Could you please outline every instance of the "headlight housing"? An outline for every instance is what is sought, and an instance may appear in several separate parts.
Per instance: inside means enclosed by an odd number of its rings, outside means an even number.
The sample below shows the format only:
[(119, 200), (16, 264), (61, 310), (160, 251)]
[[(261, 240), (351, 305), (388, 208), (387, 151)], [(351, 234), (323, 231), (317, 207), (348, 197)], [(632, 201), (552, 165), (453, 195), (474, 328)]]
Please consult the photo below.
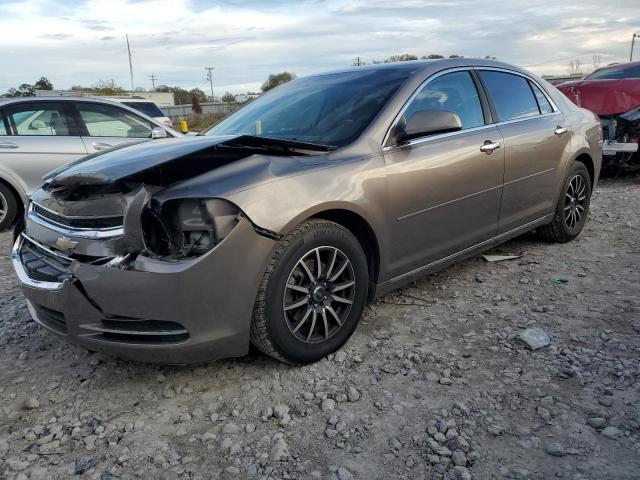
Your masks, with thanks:
[(143, 211), (142, 222), (144, 242), (147, 250), (155, 256), (172, 259), (176, 259), (200, 256), (211, 250), (227, 236), (239, 222), (240, 209), (231, 202), (221, 199), (180, 199), (168, 201), (160, 207), (157, 203), (153, 203)]

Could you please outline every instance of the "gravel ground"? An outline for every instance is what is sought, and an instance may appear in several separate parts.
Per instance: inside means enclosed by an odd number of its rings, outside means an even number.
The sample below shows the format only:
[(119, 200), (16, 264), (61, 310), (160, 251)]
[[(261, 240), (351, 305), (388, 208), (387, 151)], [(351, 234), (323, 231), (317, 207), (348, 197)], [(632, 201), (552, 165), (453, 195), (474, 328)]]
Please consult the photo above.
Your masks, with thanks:
[[(0, 234), (0, 329), (0, 478), (66, 478), (74, 475), (99, 479), (137, 478), (376, 479), (640, 479), (640, 192), (640, 176), (603, 180), (594, 196), (590, 220), (579, 240), (564, 245), (544, 243), (529, 235), (503, 245), (492, 252), (521, 254), (522, 258), (493, 264), (476, 257), (370, 304), (357, 331), (343, 350), (315, 365), (291, 368), (255, 353), (245, 358), (184, 367), (159, 367), (131, 363), (71, 346), (31, 322), (9, 263), (10, 234)], [(536, 351), (526, 350), (517, 337), (524, 328), (540, 327), (551, 336), (551, 346)]]

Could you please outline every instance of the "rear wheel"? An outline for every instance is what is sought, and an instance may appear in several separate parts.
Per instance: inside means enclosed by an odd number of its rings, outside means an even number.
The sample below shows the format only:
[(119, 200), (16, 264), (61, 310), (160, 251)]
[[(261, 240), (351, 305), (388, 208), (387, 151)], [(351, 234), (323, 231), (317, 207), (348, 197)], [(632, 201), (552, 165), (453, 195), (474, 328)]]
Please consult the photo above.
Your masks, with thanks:
[(569, 242), (578, 236), (584, 226), (589, 211), (591, 192), (591, 180), (586, 166), (580, 162), (574, 162), (570, 167), (564, 182), (562, 190), (556, 206), (556, 211), (551, 223), (540, 228), (538, 233), (545, 239), (558, 242)]
[(7, 229), (12, 225), (16, 217), (18, 210), (18, 201), (12, 191), (4, 184), (0, 183), (0, 231)]
[(302, 224), (282, 240), (263, 278), (254, 307), (254, 316), (251, 329), (252, 342), (263, 352), (287, 363), (302, 364), (316, 361), (340, 348), (352, 334), (362, 313), (366, 301), (368, 286), (368, 271), (366, 257), (358, 241), (347, 229), (335, 223), (323, 220), (312, 220)]

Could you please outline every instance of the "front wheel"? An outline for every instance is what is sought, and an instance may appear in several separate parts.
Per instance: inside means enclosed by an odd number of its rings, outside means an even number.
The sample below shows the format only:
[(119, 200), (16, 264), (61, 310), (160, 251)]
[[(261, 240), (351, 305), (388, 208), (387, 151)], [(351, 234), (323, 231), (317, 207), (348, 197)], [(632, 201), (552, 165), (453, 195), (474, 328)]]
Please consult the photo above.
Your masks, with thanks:
[(551, 223), (540, 228), (538, 233), (545, 239), (558, 242), (568, 242), (577, 237), (583, 229), (589, 210), (591, 194), (591, 180), (586, 166), (580, 162), (574, 162), (570, 167), (564, 182), (562, 190), (556, 206), (556, 211)]
[(251, 329), (251, 341), (264, 353), (287, 363), (302, 364), (314, 362), (339, 349), (349, 338), (355, 329), (366, 302), (369, 281), (367, 260), (360, 244), (350, 231), (338, 224), (323, 220), (312, 220), (303, 223), (281, 241), (272, 260), (265, 273), (258, 292)]
[(0, 182), (0, 231), (10, 228), (14, 221), (18, 212), (18, 201), (12, 191)]

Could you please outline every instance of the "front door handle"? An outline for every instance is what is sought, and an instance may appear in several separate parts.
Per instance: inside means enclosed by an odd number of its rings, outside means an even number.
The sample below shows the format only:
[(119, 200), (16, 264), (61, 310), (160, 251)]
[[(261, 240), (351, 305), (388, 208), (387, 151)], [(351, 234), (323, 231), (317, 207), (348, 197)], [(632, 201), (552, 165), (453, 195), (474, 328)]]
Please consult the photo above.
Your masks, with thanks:
[(112, 147), (112, 145), (107, 143), (103, 143), (95, 142), (93, 144), (92, 142), (92, 147), (96, 150), (104, 150)]
[(493, 151), (497, 150), (497, 149), (501, 148), (501, 144), (499, 142), (495, 142), (488, 140), (480, 147), (480, 151), (489, 155), (493, 153)]
[(14, 149), (19, 148), (19, 145), (16, 144), (12, 142), (0, 142), (0, 148), (5, 149)]
[(557, 127), (554, 131), (555, 134), (559, 136), (561, 136), (567, 132), (568, 131), (566, 127), (558, 126)]

